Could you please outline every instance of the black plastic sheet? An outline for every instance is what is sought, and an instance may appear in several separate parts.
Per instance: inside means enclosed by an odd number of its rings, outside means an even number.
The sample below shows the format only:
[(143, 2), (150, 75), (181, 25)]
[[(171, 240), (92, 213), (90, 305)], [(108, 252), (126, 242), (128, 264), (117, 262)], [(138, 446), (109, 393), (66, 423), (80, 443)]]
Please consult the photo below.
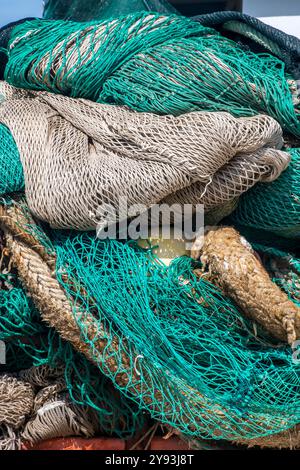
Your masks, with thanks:
[(45, 0), (44, 5), (44, 18), (51, 19), (65, 19), (77, 21), (86, 21), (104, 19), (141, 11), (155, 11), (161, 13), (178, 13), (172, 5), (167, 0), (82, 0)]

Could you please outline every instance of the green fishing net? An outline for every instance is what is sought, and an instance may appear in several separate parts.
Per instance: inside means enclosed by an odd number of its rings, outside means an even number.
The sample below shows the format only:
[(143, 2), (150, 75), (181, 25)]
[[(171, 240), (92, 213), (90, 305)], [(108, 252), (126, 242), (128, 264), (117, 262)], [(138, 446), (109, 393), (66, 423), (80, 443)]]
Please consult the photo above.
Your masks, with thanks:
[(24, 175), (18, 149), (13, 137), (9, 129), (5, 125), (1, 124), (0, 127), (0, 195), (4, 195), (16, 191), (20, 191), (24, 189)]
[[(114, 425), (114, 433), (129, 437), (143, 422), (145, 412), (161, 422), (176, 428), (187, 438), (240, 440), (273, 434), (290, 428), (299, 422), (300, 364), (294, 362), (292, 348), (273, 339), (257, 325), (244, 318), (232, 302), (210, 283), (195, 276), (193, 269), (200, 266), (188, 257), (177, 258), (168, 268), (148, 249), (143, 249), (132, 241), (99, 240), (91, 233), (49, 231), (42, 237), (38, 228), (37, 236), (47, 247), (55, 250), (57, 256), (56, 276), (70, 300), (83, 342), (88, 346), (95, 366), (61, 339), (53, 329), (42, 326), (30, 299), (18, 283), (17, 275), (12, 271), (3, 274), (5, 293), (2, 302), (2, 311), (11, 310), (7, 319), (1, 318), (0, 338), (7, 342), (9, 370), (17, 370), (25, 366), (47, 364), (54, 366), (62, 361), (66, 366), (66, 379), (69, 393), (75, 403), (91, 406), (97, 410), (102, 427), (111, 432), (112, 417), (120, 416), (120, 426)], [(298, 306), (300, 301), (296, 290), (290, 288), (288, 294)], [(122, 394), (115, 397), (109, 385), (111, 381)], [(92, 319), (96, 327), (92, 336), (87, 325)], [(99, 352), (99, 341), (106, 343), (104, 349)], [(281, 284), (282, 289), (288, 289), (290, 284)]]
[(4, 341), (6, 346), (6, 364), (2, 368), (10, 373), (45, 364), (55, 368), (62, 364), (65, 368), (65, 380), (67, 389), (72, 402), (82, 406), (89, 406), (97, 412), (101, 431), (107, 434), (127, 438), (131, 437), (142, 428), (146, 421), (146, 416), (137, 407), (114, 389), (108, 379), (82, 355), (74, 350), (70, 344), (62, 340), (55, 331), (41, 322), (40, 315), (34, 306), (31, 299), (26, 293), (20, 284), (17, 275), (13, 272), (1, 274), (0, 280), (2, 284), (0, 294), (0, 341)]
[(237, 208), (230, 217), (230, 221), (241, 226), (251, 227), (269, 231), (281, 236), (289, 238), (300, 238), (300, 149), (291, 149), (290, 152), (292, 160), (288, 167), (277, 180), (268, 184), (258, 184), (246, 193), (241, 196)]
[[(56, 276), (72, 304), (75, 319), (95, 366), (61, 339), (55, 331), (42, 323), (39, 314), (13, 272), (3, 271), (0, 278), (3, 288), (0, 297), (0, 339), (6, 342), (9, 371), (35, 365), (65, 363), (65, 381), (74, 403), (91, 406), (98, 411), (102, 427), (109, 433), (114, 419), (114, 432), (121, 436), (130, 436), (143, 425), (146, 412), (159, 421), (175, 428), (188, 438), (240, 440), (256, 438), (284, 431), (299, 423), (300, 365), (294, 362), (292, 347), (274, 340), (259, 326), (244, 318), (235, 305), (210, 283), (195, 276), (193, 269), (200, 266), (187, 257), (181, 257), (166, 267), (150, 250), (144, 250), (133, 241), (97, 240), (93, 234), (50, 231), (50, 245), (42, 230), (37, 235), (40, 243), (57, 253)], [(33, 20), (16, 27), (11, 38), (6, 78), (13, 85), (27, 89), (46, 90), (96, 101), (126, 105), (135, 110), (177, 115), (191, 110), (228, 111), (237, 116), (249, 116), (259, 113), (271, 114), (289, 132), (300, 135), (297, 85), (286, 73), (282, 61), (265, 54), (255, 55), (209, 29), (182, 17), (151, 15), (143, 13), (99, 23)], [(1, 126), (0, 195), (24, 189), (24, 179), (17, 148), (6, 127)], [(279, 277), (271, 255), (284, 259), (288, 256), (282, 247), (275, 248), (256, 241), (256, 249), (263, 255), (265, 265), (272, 277), (296, 304), (300, 306), (297, 283), (299, 259), (294, 256), (283, 277)], [(297, 209), (291, 196), (297, 191), (298, 152), (292, 151), (292, 164), (279, 182), (278, 193), (283, 198), (282, 217), (275, 227), (285, 230), (297, 227)], [(257, 217), (255, 226), (274, 231), (274, 208), (275, 189), (272, 195), (266, 193), (252, 205)], [(91, 320), (96, 328), (91, 336), (88, 326)], [(48, 2), (48, 16), (55, 4)], [(100, 339), (105, 346), (100, 353), (98, 346)], [(251, 214), (250, 205), (244, 213)], [(112, 393), (111, 382), (117, 390)]]
[[(57, 254), (57, 277), (73, 303), (78, 302), (81, 306), (80, 313), (76, 310), (75, 317), (83, 338), (100, 370), (105, 373), (124, 394), (138, 403), (139, 407), (150, 412), (153, 417), (176, 428), (189, 437), (228, 439), (253, 438), (278, 432), (291, 427), (299, 421), (300, 368), (293, 361), (291, 348), (272, 339), (256, 325), (244, 319), (234, 305), (212, 285), (195, 277), (191, 259), (187, 257), (177, 259), (167, 269), (149, 250), (145, 251), (132, 242), (102, 241), (95, 239), (92, 234), (56, 235), (55, 246)], [(86, 327), (91, 315), (99, 326), (93, 338)], [(96, 346), (105, 331), (110, 333), (105, 336), (106, 346), (103, 354), (99, 354)], [(65, 280), (79, 279), (83, 282), (74, 290), (74, 283)], [(106, 366), (111, 360), (114, 365), (113, 371)], [(129, 360), (129, 364), (124, 362), (124, 354)]]
[(221, 36), (215, 31), (187, 18), (174, 15), (161, 16), (157, 14), (138, 13), (100, 22), (80, 23), (69, 21), (32, 20), (15, 27), (11, 37), (8, 54), (9, 58), (5, 73), (6, 80), (13, 85), (26, 89), (45, 90), (73, 97), (81, 97), (95, 101), (125, 105), (135, 110), (174, 115), (196, 110), (215, 111), (227, 111), (237, 116), (249, 116), (260, 113), (266, 113), (278, 120), (285, 129), (299, 137), (300, 131), (298, 107), (299, 99), (296, 81), (286, 74), (284, 63), (268, 54), (255, 54), (238, 46), (235, 42)]

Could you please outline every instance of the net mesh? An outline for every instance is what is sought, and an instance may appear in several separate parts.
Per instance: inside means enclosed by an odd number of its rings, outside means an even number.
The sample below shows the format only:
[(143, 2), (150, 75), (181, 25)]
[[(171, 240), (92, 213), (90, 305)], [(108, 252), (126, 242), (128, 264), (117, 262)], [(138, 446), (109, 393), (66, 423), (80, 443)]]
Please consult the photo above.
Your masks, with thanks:
[[(21, 91), (8, 90), (8, 98), (0, 108), (0, 120), (10, 128), (17, 146), (4, 160), (3, 166), (12, 161), (20, 166), (20, 158), (23, 166), (27, 201), (30, 209), (35, 215), (55, 228), (75, 228), (80, 230), (99, 229), (128, 216), (127, 210), (136, 210), (131, 216), (137, 215), (162, 200), (170, 205), (175, 204), (204, 204), (206, 211), (224, 205), (250, 188), (258, 181), (269, 181), (275, 179), (286, 167), (290, 158), (288, 153), (278, 150), (282, 145), (282, 130), (274, 119), (263, 114), (249, 118), (236, 118), (226, 113), (212, 113), (202, 112), (188, 113), (178, 117), (139, 113), (117, 106), (107, 105), (44, 93), (30, 96), (24, 91), (23, 98), (19, 97)], [(123, 201), (127, 202), (123, 214), (120, 208)], [(8, 180), (3, 167), (3, 180)]]
[[(270, 435), (293, 427), (299, 420), (297, 408), (299, 385), (299, 365), (293, 362), (292, 348), (273, 339), (257, 325), (245, 319), (230, 300), (222, 295), (221, 291), (206, 281), (195, 276), (194, 270), (199, 264), (186, 257), (178, 258), (168, 268), (153, 254), (151, 249), (145, 250), (134, 242), (102, 241), (95, 238), (92, 233), (49, 231), (49, 235), (56, 253), (56, 276), (67, 295), (82, 339), (94, 364), (95, 377), (99, 380), (99, 369), (115, 386), (128, 403), (135, 403), (140, 412), (147, 411), (154, 418), (165, 424), (174, 427), (188, 439), (194, 438), (240, 440)], [(79, 367), (80, 373), (71, 379), (75, 400), (87, 402), (86, 392), (93, 383), (91, 374), (83, 386), (81, 379), (88, 375)], [(49, 359), (49, 342), (41, 355)], [(39, 358), (38, 348), (35, 343), (31, 350)], [(19, 341), (17, 347), (28, 351), (27, 346)], [(81, 359), (89, 369), (91, 364), (81, 355)], [(89, 326), (92, 318), (94, 327), (92, 336)], [(298, 306), (299, 300), (291, 294), (291, 298)], [(64, 360), (68, 367), (68, 356), (64, 353)], [(61, 349), (55, 345), (53, 352)], [(51, 329), (48, 334), (56, 335)]]
[(279, 59), (266, 54), (256, 54), (242, 49), (235, 43), (219, 35), (215, 31), (189, 19), (173, 15), (138, 13), (100, 22), (83, 23), (40, 20), (29, 21), (16, 27), (13, 31), (9, 47), (9, 60), (5, 72), (6, 80), (17, 87), (50, 91), (68, 96), (86, 98), (95, 101), (125, 105), (137, 111), (176, 115), (196, 110), (215, 111), (227, 111), (237, 116), (249, 116), (262, 112), (274, 117), (286, 130), (300, 136), (298, 109), (299, 100), (296, 81), (285, 74), (285, 65)]
[(1, 367), (8, 372), (16, 372), (33, 367), (47, 366), (54, 368), (59, 367), (63, 369), (63, 377), (71, 402), (82, 407), (90, 407), (95, 411), (101, 432), (107, 435), (114, 435), (125, 438), (131, 437), (141, 430), (146, 421), (146, 416), (134, 405), (112, 388), (111, 382), (100, 373), (98, 369), (80, 354), (74, 350), (70, 344), (62, 340), (56, 332), (42, 323), (39, 312), (34, 306), (32, 300), (21, 285), (16, 272), (12, 271), (5, 273), (5, 269), (2, 269), (1, 280), (2, 284), (0, 306), (0, 340), (6, 343), (6, 365)]
[[(289, 428), (298, 422), (296, 390), (299, 386), (299, 368), (293, 362), (290, 348), (282, 344), (276, 344), (261, 331), (257, 331), (216, 288), (204, 281), (198, 282), (192, 273), (190, 258), (181, 258), (167, 268), (135, 245), (99, 241), (85, 234), (62, 240), (56, 245), (58, 278), (71, 299), (79, 301), (84, 307), (81, 316), (76, 311), (76, 321), (101, 370), (108, 374), (107, 365), (113, 347), (108, 338), (104, 356), (100, 357), (96, 354), (98, 335), (92, 338), (88, 335), (86, 326), (89, 313), (84, 313), (89, 307), (91, 300), (96, 301), (95, 317), (101, 330), (109, 331), (112, 339), (119, 336), (119, 347), (114, 356), (115, 370), (108, 375), (126, 395), (136, 394), (135, 399), (141, 407), (146, 407), (155, 418), (172, 425), (186, 435), (228, 439), (265, 435)], [(79, 289), (76, 293), (65, 279), (82, 278), (87, 296), (82, 296)], [(131, 365), (126, 368), (122, 359), (122, 348), (131, 359)], [(125, 376), (121, 382), (119, 376)]]
[(300, 149), (291, 149), (290, 152), (292, 160), (288, 167), (276, 181), (266, 185), (258, 184), (255, 188), (242, 196), (239, 201), (238, 207), (231, 216), (230, 220), (234, 223), (248, 227), (270, 231), (284, 237), (293, 238), (300, 238)]
[(0, 182), (0, 194), (3, 195), (13, 192), (17, 191), (21, 191), (25, 189), (24, 180), (24, 176), (20, 158), (17, 146), (11, 133), (9, 129), (4, 125), (0, 125), (0, 158), (1, 166), (0, 175), (1, 173)]
[[(27, 89), (29, 93), (4, 86), (5, 103), (0, 108), (1, 118), (8, 126), (0, 126), (1, 150), (0, 169), (2, 194), (24, 189), (32, 212), (57, 227), (92, 228), (94, 221), (88, 199), (82, 216), (82, 194), (86, 199), (92, 181), (103, 172), (107, 177), (119, 161), (117, 186), (124, 185), (138, 201), (153, 189), (156, 200), (179, 201), (202, 201), (211, 209), (221, 202), (230, 202), (259, 180), (275, 178), (287, 166), (289, 155), (276, 149), (282, 145), (281, 129), (274, 118), (289, 132), (299, 137), (299, 100), (296, 82), (286, 75), (283, 62), (266, 54), (252, 54), (207, 28), (184, 18), (144, 13), (96, 23), (32, 20), (16, 27), (11, 38), (6, 78), (13, 85)], [(58, 367), (63, 364), (63, 375), (71, 401), (80, 407), (89, 407), (95, 411), (103, 431), (129, 437), (142, 427), (148, 416), (174, 428), (188, 439), (211, 439), (240, 441), (268, 436), (293, 428), (299, 421), (300, 365), (294, 358), (293, 348), (273, 338), (257, 324), (245, 318), (233, 302), (204, 278), (199, 279), (193, 271), (201, 265), (185, 255), (166, 267), (150, 248), (144, 249), (133, 241), (99, 240), (91, 233), (57, 231), (35, 224), (25, 204), (25, 220), (14, 215), (11, 226), (8, 220), (15, 201), (6, 198), (0, 217), (6, 237), (2, 242), (0, 313), (0, 340), (5, 342), (7, 350), (7, 369), (11, 371), (40, 366)], [(285, 252), (286, 244), (278, 239), (279, 247), (253, 237), (253, 243), (272, 278), (299, 307), (299, 256)], [(295, 195), (298, 151), (292, 150), (292, 164), (278, 181), (278, 194), (285, 195), (292, 186)], [(60, 329), (52, 328), (43, 306), (43, 294), (50, 312), (56, 302), (52, 293), (59, 294), (64, 320)], [(136, 181), (147, 162), (150, 177), (162, 167), (160, 186), (152, 178), (136, 188)], [(284, 203), (284, 217), (289, 229), (297, 226), (289, 197)], [(50, 139), (53, 151), (48, 161), (42, 158), (46, 139)], [(110, 202), (117, 193), (110, 179), (100, 199), (106, 191)], [(71, 332), (80, 338), (77, 350), (65, 340)], [(80, 196), (80, 206), (70, 205), (70, 193)], [(138, 114), (133, 111), (173, 114), (178, 117)], [(74, 166), (77, 172), (76, 186), (70, 189)], [(207, 140), (206, 130), (214, 127), (213, 140)], [(48, 192), (53, 185), (52, 202), (47, 206)], [(51, 176), (46, 165), (58, 164)], [(78, 173), (88, 188), (78, 186)], [(124, 160), (128, 165), (127, 170), (128, 182), (124, 178)], [(114, 153), (111, 166), (107, 165), (110, 152)], [(166, 180), (174, 178), (165, 194)], [(198, 141), (206, 151), (200, 157)], [(62, 177), (67, 189), (62, 198)], [(269, 206), (268, 216), (273, 217), (274, 207)], [(82, 158), (82, 154), (90, 156), (88, 164)], [(51, 285), (50, 293), (46, 292), (47, 280)], [(10, 250), (11, 260), (6, 258), (6, 250)], [(96, 165), (99, 153), (104, 159)], [(167, 164), (172, 169), (165, 177)], [(89, 104), (83, 98), (98, 102)], [(266, 228), (274, 231), (271, 222)], [(260, 112), (271, 116), (256, 116)]]

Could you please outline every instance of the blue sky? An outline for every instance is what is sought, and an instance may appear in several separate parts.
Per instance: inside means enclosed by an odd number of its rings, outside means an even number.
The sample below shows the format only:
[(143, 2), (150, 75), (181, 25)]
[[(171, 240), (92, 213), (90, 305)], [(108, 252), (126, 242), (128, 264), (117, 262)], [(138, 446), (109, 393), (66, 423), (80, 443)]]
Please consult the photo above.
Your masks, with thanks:
[(2, 26), (12, 21), (22, 18), (32, 16), (42, 16), (42, 8), (43, 0), (0, 0), (0, 25)]
[[(256, 16), (266, 16), (289, 15), (300, 15), (300, 0), (244, 0), (244, 12)], [(43, 0), (0, 0), (0, 27), (11, 21), (29, 16), (42, 16), (42, 6)], [(123, 0), (115, 0), (119, 2)]]

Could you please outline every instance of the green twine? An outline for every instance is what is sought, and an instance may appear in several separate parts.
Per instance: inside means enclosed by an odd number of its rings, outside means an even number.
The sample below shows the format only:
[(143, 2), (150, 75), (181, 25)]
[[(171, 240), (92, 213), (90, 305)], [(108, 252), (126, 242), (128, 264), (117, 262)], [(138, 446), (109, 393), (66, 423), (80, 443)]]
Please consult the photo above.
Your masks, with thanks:
[(268, 54), (256, 54), (244, 50), (232, 41), (190, 19), (173, 15), (160, 16), (156, 14), (139, 13), (101, 22), (79, 23), (68, 21), (31, 20), (14, 28), (9, 47), (9, 59), (5, 74), (6, 80), (15, 86), (27, 89), (45, 90), (70, 96), (90, 99), (94, 101), (126, 105), (135, 110), (175, 115), (196, 110), (215, 111), (226, 111), (238, 116), (250, 116), (259, 113), (266, 113), (278, 120), (284, 128), (295, 135), (300, 136), (299, 114), (297, 108), (299, 101), (296, 82), (286, 75), (284, 63)]
[(237, 209), (231, 215), (229, 220), (235, 224), (242, 226), (265, 230), (275, 233), (277, 235), (288, 238), (300, 238), (300, 149), (290, 149), (291, 158), (291, 162), (287, 169), (282, 173), (278, 179), (271, 183), (258, 184), (253, 188), (241, 196)]
[[(214, 411), (216, 406), (221, 405), (226, 411), (224, 417), (226, 429), (218, 427), (218, 439), (251, 438), (274, 433), (291, 427), (299, 421), (300, 366), (293, 363), (291, 348), (273, 340), (258, 327), (254, 328), (251, 322), (243, 318), (230, 300), (223, 297), (218, 289), (203, 280), (198, 281), (192, 273), (191, 259), (185, 257), (178, 259), (168, 269), (155, 261), (151, 254), (130, 243), (123, 244), (116, 241), (100, 241), (87, 234), (67, 237), (56, 235), (57, 269), (59, 281), (70, 296), (80, 302), (83, 312), (76, 320), (100, 370), (107, 374), (124, 394), (138, 402), (140, 407), (149, 411), (153, 417), (176, 428), (189, 437), (216, 438), (214, 431), (218, 421)], [(131, 357), (140, 357), (143, 365), (140, 386), (154, 405), (142, 402), (142, 395), (132, 396), (130, 390), (134, 363), (130, 372), (123, 369), (120, 349), (114, 357), (115, 372), (110, 374), (105, 365), (105, 357), (96, 356), (95, 347), (96, 338), (88, 336), (84, 326), (89, 314), (84, 314), (92, 298), (98, 309), (94, 313), (96, 320), (120, 340), (121, 346), (126, 339), (125, 353)], [(205, 396), (208, 401), (207, 409), (199, 414), (192, 404), (195, 399), (193, 389), (182, 389), (184, 382)], [(75, 277), (82, 280), (82, 285), (90, 298), (82, 297), (80, 289), (75, 293), (66, 282), (64, 274), (70, 279)], [(154, 392), (143, 378), (143, 374), (152, 378), (154, 388), (160, 391), (160, 402), (155, 399)], [(128, 386), (120, 386), (115, 379), (119, 373), (126, 374)], [(173, 419), (165, 410), (166, 403), (173, 408)], [(185, 404), (190, 402), (191, 412), (187, 419)], [(196, 427), (195, 432), (190, 429), (194, 422)]]
[(14, 139), (9, 129), (1, 123), (0, 128), (0, 195), (5, 195), (5, 194), (24, 190), (24, 175), (18, 149)]

